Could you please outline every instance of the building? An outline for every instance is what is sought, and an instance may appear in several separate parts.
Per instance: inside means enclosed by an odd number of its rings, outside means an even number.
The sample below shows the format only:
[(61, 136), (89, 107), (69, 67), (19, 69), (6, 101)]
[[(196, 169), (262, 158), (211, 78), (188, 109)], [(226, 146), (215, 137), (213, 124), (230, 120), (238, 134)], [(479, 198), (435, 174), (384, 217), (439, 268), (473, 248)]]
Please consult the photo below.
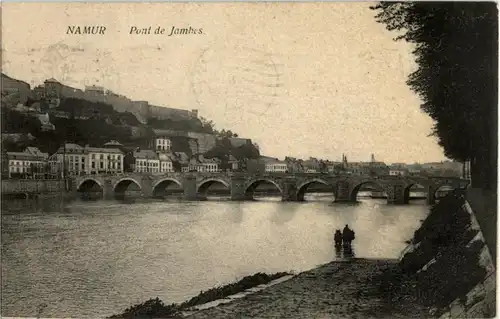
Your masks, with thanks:
[(303, 165), (303, 161), (293, 157), (285, 157), (285, 161), (287, 164), (287, 171), (290, 173), (300, 173), (305, 171)]
[(155, 139), (154, 144), (154, 148), (156, 151), (169, 152), (171, 151), (172, 147), (172, 142), (170, 138), (166, 136), (157, 136)]
[(139, 151), (134, 151), (133, 156), (135, 160), (135, 165), (133, 171), (137, 173), (160, 173), (160, 161), (157, 153), (151, 150), (137, 150)]
[(243, 167), (242, 163), (236, 159), (233, 155), (229, 155), (229, 158), (228, 163), (231, 171), (238, 171), (242, 169)]
[(339, 173), (343, 168), (343, 163), (341, 162), (328, 162), (327, 165), (327, 172), (330, 173)]
[(370, 171), (370, 163), (358, 162), (350, 162), (346, 164), (345, 163), (345, 168), (348, 174), (355, 175), (368, 175)]
[(22, 152), (7, 152), (8, 168), (8, 178), (13, 177), (38, 178), (45, 176), (48, 170), (47, 167), (48, 161), (48, 154), (41, 152), (38, 148), (34, 147), (28, 147)]
[(33, 89), (34, 95), (35, 98), (39, 100), (44, 99), (46, 95), (45, 87), (42, 85), (38, 85)]
[(122, 151), (117, 148), (102, 148), (85, 146), (85, 147), (72, 143), (66, 143), (65, 146), (59, 148), (57, 152), (52, 155), (49, 159), (49, 163), (51, 167), (52, 172), (58, 172), (62, 174), (72, 175), (95, 174), (114, 174), (123, 173), (123, 164), (124, 156)]
[(49, 80), (44, 81), (45, 95), (48, 98), (61, 98), (62, 84), (55, 79), (53, 78), (47, 79)]
[(316, 173), (321, 171), (321, 167), (320, 162), (318, 159), (311, 157), (307, 160), (304, 160), (302, 164), (303, 168), (304, 168), (304, 172), (309, 173)]
[(194, 156), (190, 159), (189, 164), (189, 171), (204, 172), (210, 172), (214, 173), (216, 172), (220, 172), (219, 166), (219, 162), (216, 158), (212, 158), (210, 159), (206, 158), (202, 155), (197, 155), (199, 156)]
[(369, 163), (368, 170), (368, 174), (381, 175), (388, 175), (389, 173), (389, 167), (383, 162), (382, 162), (373, 161)]
[(409, 174), (409, 173), (408, 169), (404, 168), (400, 168), (399, 166), (393, 167), (392, 165), (389, 169), (389, 175), (392, 176), (405, 176)]
[(175, 157), (174, 158), (173, 154), (170, 154), (159, 152), (157, 152), (158, 157), (160, 162), (160, 171), (161, 173), (172, 172), (174, 171), (173, 164)]
[(265, 172), (275, 173), (276, 172), (284, 173), (288, 172), (288, 166), (286, 162), (285, 161), (275, 160), (270, 160), (265, 163)]
[[(182, 152), (173, 152), (174, 163), (177, 164), (177, 169), (182, 172), (189, 172), (189, 167), (190, 159), (188, 155), (186, 153)], [(176, 170), (174, 166), (174, 171), (176, 171)]]
[(393, 163), (389, 166), (392, 168), (394, 168), (397, 169), (395, 168), (403, 169), (407, 168), (407, 164), (403, 163)]
[(153, 149), (158, 150), (169, 152), (175, 149), (179, 150), (180, 149), (187, 151), (186, 145), (189, 147), (190, 153), (189, 155), (200, 153), (199, 143), (197, 139), (189, 136), (195, 133), (162, 129), (153, 129), (155, 136), (149, 143), (149, 147)]

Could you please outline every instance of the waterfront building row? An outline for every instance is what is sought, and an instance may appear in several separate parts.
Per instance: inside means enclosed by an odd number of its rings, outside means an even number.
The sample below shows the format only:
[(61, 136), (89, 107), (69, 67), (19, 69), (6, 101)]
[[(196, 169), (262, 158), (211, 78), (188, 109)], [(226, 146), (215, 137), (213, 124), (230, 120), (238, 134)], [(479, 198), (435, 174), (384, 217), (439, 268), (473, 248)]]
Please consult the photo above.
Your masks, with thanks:
[[(81, 146), (73, 143), (67, 143), (62, 146), (52, 155), (41, 152), (37, 147), (28, 147), (22, 152), (10, 152), (2, 153), (2, 167), (7, 168), (4, 172), (4, 177), (45, 178), (49, 175), (56, 177), (80, 175), (107, 174), (120, 174), (125, 172), (148, 173), (164, 173), (177, 171), (188, 172), (220, 172), (220, 160), (205, 158), (201, 155), (190, 157), (184, 152), (171, 152), (169, 147), (157, 151), (136, 149), (128, 151), (119, 143), (111, 140), (102, 147)], [(165, 143), (161, 144), (169, 146)]]
[(6, 172), (8, 177), (26, 175), (30, 175), (36, 177), (42, 177), (47, 169), (47, 165), (48, 153), (41, 152), (38, 148), (34, 147), (28, 147), (22, 152), (7, 152), (5, 157), (2, 155), (2, 164), (3, 170), (1, 171)]

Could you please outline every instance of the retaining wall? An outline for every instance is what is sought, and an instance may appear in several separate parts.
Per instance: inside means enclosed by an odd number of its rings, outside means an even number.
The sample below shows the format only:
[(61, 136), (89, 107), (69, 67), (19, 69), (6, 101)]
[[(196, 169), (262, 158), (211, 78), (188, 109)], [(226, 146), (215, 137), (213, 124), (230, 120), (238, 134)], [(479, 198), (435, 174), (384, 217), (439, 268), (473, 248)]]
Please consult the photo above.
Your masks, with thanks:
[[(475, 211), (466, 199), (460, 209), (468, 213), (470, 220), (470, 225), (469, 230), (477, 231), (477, 234), (466, 244), (464, 248), (471, 247), (472, 243), (479, 241), (484, 244), (479, 253), (479, 259), (478, 264), (485, 269), (485, 273), (484, 278), (477, 283), (465, 296), (465, 298), (457, 298), (451, 302), (444, 312), (434, 309), (431, 310), (431, 314), (436, 314), (441, 313), (440, 319), (451, 318), (491, 318), (495, 316), (496, 310), (496, 263), (490, 249), (491, 245), (496, 248), (494, 243), (490, 244), (493, 239), (487, 240), (483, 230), (483, 225), (495, 222), (495, 227), (485, 226), (489, 236), (496, 235), (496, 218), (492, 221), (488, 221), (489, 212), (496, 211), (490, 203), (481, 203), (480, 207), (484, 207), (482, 214), (483, 222), (479, 223)], [(426, 272), (431, 265), (439, 266), (441, 254), (439, 251), (431, 260), (417, 270), (416, 273)], [(421, 242), (411, 244), (402, 252), (401, 261), (407, 254), (420, 251)], [(473, 196), (477, 200), (479, 197), (476, 192)], [(454, 213), (452, 212), (443, 212), (446, 213)], [(450, 245), (454, 245), (453, 241)], [(410, 255), (410, 262), (412, 260)]]

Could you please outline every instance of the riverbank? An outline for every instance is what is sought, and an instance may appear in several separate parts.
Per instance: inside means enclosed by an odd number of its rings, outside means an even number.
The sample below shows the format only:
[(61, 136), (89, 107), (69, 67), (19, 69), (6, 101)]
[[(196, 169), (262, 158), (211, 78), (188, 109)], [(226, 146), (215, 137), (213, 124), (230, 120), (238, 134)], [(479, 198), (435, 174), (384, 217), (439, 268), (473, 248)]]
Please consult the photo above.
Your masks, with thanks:
[[(350, 318), (374, 317), (379, 318), (416, 318), (429, 317), (429, 308), (419, 305), (410, 286), (396, 294), (388, 293), (385, 284), (387, 275), (398, 273), (398, 259), (367, 259), (353, 258), (329, 263), (291, 277), (286, 274), (274, 274), (272, 278), (281, 278), (270, 282), (271, 277), (262, 278), (257, 274), (234, 284), (212, 289), (184, 303), (167, 305), (157, 298), (129, 308), (123, 313), (109, 318), (188, 318), (194, 319), (231, 318), (247, 317), (252, 318), (331, 318), (335, 317)], [(234, 290), (232, 295), (220, 293), (224, 290)], [(259, 284), (261, 282), (269, 282), (270, 284)], [(247, 282), (243, 286), (240, 282)], [(399, 286), (405, 286), (404, 282)]]
[(259, 318), (332, 318), (336, 317), (349, 318), (363, 318), (367, 317), (388, 318), (417, 318), (428, 317), (428, 309), (420, 306), (412, 298), (410, 293), (404, 296), (399, 296), (397, 305), (391, 299), (385, 298), (380, 291), (380, 279), (385, 273), (394, 271), (398, 266), (398, 260), (362, 259), (351, 259), (332, 262), (302, 273), (286, 281), (229, 303), (197, 312), (186, 317), (191, 319), (218, 318), (238, 318), (242, 317)]
[(213, 288), (206, 291), (201, 291), (200, 294), (194, 297), (189, 300), (179, 304), (174, 303), (170, 304), (166, 304), (158, 298), (151, 299), (141, 304), (138, 304), (126, 309), (122, 314), (110, 316), (109, 319), (128, 318), (181, 318), (185, 316), (184, 314), (196, 311), (198, 307), (208, 308), (211, 305), (218, 305), (225, 301), (234, 299), (246, 293), (250, 293), (255, 289), (259, 290), (286, 279), (293, 274), (285, 272), (271, 274), (257, 273), (251, 276), (246, 276), (237, 282), (218, 287)]

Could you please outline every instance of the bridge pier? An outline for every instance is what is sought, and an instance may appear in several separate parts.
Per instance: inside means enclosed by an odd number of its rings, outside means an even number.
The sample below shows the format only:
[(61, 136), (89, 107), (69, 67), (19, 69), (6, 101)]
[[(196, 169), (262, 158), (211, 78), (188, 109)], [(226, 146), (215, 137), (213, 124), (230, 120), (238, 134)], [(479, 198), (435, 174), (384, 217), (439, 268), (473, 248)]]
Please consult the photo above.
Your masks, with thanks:
[(427, 205), (434, 205), (436, 202), (436, 198), (435, 193), (436, 189), (430, 186), (427, 189), (427, 194), (426, 201)]
[(291, 180), (287, 180), (283, 183), (282, 196), (282, 201), (299, 201), (297, 194), (297, 188), (296, 181), (293, 179), (289, 179)]
[(252, 200), (252, 196), (246, 193), (246, 190), (245, 185), (246, 181), (244, 177), (238, 176), (232, 176), (231, 179), (230, 186), (231, 196), (231, 200), (236, 201)]
[(335, 202), (344, 203), (352, 202), (351, 195), (351, 191), (350, 187), (349, 182), (345, 181), (340, 181), (336, 184), (335, 189)]
[(103, 199), (108, 200), (113, 200), (115, 197), (112, 180), (108, 179), (105, 179), (103, 185)]
[(184, 194), (184, 198), (185, 200), (194, 201), (200, 199), (198, 198), (197, 189), (197, 185), (196, 176), (190, 175), (190, 174), (185, 176), (182, 183), (183, 185)]
[(141, 191), (142, 197), (147, 198), (152, 198), (153, 196), (153, 188), (152, 186), (153, 182), (151, 177), (149, 176), (144, 176), (141, 181)]
[(396, 205), (408, 204), (409, 200), (409, 194), (406, 194), (405, 190), (405, 186), (401, 184), (392, 184), (394, 185), (389, 185), (387, 189), (387, 203), (390, 204), (398, 204)]

